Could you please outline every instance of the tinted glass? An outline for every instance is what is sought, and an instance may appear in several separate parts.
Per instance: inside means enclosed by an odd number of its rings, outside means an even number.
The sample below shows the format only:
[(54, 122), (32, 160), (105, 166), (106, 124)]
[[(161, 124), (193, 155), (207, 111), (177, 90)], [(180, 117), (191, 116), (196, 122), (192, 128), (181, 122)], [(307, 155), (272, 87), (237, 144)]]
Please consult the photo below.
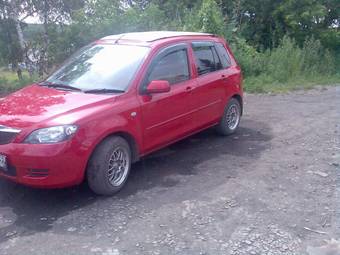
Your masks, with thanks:
[(213, 46), (207, 45), (203, 45), (201, 46), (193, 46), (194, 53), (195, 55), (196, 63), (198, 71), (198, 74), (201, 75), (221, 69), (222, 67), (219, 57), (217, 55), (216, 51)]
[(48, 78), (47, 82), (62, 84), (78, 88), (82, 90), (105, 89), (109, 89), (126, 90), (134, 75), (149, 51), (149, 48), (136, 46), (122, 45), (90, 45), (82, 50), (71, 58), (57, 71)]
[(222, 64), (219, 56), (218, 55), (216, 50), (215, 47), (211, 47), (211, 51), (212, 49), (215, 65), (215, 69), (218, 70), (222, 69)]
[(198, 47), (193, 47), (194, 51), (198, 73), (200, 75), (214, 71), (215, 67), (213, 54), (209, 46), (200, 46)]
[(226, 68), (230, 66), (231, 64), (231, 62), (230, 57), (223, 44), (221, 43), (216, 43), (216, 47), (222, 63), (223, 67)]
[(170, 53), (160, 59), (155, 65), (148, 78), (148, 82), (155, 80), (167, 80), (171, 84), (173, 84), (190, 79), (188, 64), (188, 60), (187, 53), (185, 49), (181, 50), (178, 50)]

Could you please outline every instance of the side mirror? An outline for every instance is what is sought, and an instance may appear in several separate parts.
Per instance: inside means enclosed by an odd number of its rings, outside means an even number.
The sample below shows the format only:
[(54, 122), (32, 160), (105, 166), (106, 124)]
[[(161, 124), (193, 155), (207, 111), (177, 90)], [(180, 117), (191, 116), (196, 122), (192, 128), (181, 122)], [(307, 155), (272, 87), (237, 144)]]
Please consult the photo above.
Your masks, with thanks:
[(170, 85), (168, 81), (164, 80), (155, 80), (150, 82), (146, 89), (146, 92), (149, 94), (158, 93), (162, 93), (169, 92), (170, 90)]

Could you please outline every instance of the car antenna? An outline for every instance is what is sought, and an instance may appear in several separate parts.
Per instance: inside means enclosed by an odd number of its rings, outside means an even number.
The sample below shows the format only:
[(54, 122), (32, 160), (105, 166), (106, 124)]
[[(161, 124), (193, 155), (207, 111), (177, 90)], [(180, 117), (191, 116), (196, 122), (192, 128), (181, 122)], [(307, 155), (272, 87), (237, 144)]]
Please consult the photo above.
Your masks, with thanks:
[(120, 37), (115, 40), (114, 44), (117, 44), (118, 43), (121, 38), (122, 40), (122, 37), (126, 34), (122, 34)]

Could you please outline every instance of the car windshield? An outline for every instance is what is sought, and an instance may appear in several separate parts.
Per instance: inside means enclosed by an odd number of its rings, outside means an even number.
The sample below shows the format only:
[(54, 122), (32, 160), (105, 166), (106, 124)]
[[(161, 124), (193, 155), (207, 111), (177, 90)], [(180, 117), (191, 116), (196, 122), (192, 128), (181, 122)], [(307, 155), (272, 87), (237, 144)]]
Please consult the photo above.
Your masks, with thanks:
[(73, 56), (60, 68), (45, 81), (45, 84), (49, 84), (62, 85), (63, 87), (70, 86), (70, 88), (79, 89), (83, 91), (125, 91), (145, 57), (149, 51), (148, 47), (125, 45), (119, 45), (98, 44), (88, 46)]

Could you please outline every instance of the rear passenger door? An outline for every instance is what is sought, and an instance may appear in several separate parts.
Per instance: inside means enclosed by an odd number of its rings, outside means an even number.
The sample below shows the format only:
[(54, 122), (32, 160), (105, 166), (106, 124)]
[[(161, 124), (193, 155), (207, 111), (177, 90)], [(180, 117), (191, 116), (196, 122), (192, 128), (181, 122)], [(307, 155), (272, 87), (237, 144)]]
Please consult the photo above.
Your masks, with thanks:
[(197, 72), (197, 85), (192, 93), (191, 106), (193, 110), (193, 121), (195, 122), (196, 128), (201, 128), (213, 124), (219, 120), (222, 114), (224, 105), (223, 104), (223, 100), (225, 92), (224, 83), (225, 85), (225, 74), (220, 57), (219, 57), (214, 43), (206, 41), (207, 42), (193, 42), (192, 45), (193, 55), (195, 60)]

